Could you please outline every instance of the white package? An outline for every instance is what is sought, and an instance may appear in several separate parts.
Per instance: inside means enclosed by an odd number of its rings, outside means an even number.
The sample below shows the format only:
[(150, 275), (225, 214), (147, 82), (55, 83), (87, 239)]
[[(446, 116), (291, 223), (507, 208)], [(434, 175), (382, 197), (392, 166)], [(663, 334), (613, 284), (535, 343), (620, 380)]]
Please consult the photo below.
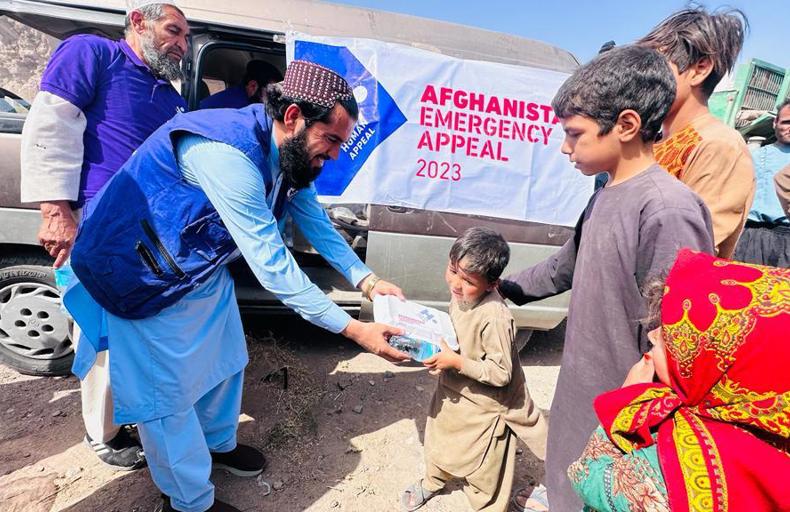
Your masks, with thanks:
[(402, 301), (393, 295), (376, 295), (373, 301), (374, 320), (391, 326), (403, 328), (407, 336), (430, 342), (431, 343), (440, 346), (440, 339), (444, 338), (450, 348), (457, 351), (459, 347), (454, 329), (449, 315), (445, 312), (410, 301)]

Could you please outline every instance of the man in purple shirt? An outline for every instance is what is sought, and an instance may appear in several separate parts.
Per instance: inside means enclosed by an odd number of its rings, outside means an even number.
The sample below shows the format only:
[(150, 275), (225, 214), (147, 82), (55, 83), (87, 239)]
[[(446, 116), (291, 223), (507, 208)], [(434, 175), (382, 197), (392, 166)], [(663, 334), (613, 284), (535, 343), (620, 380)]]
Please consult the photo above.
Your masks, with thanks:
[(247, 63), (245, 74), (240, 84), (226, 89), (201, 100), (199, 109), (224, 108), (242, 108), (254, 103), (262, 103), (265, 99), (265, 89), (268, 84), (280, 82), (283, 78), (282, 73), (270, 63), (260, 60), (252, 60)]
[[(170, 1), (130, 0), (126, 18), (125, 39), (115, 41), (92, 35), (77, 35), (64, 40), (51, 56), (23, 130), (21, 158), (22, 175), (21, 196), (23, 202), (40, 202), (42, 224), (38, 233), (39, 241), (55, 260), (56, 275), (65, 268), (83, 208), (147, 137), (161, 125), (186, 108), (186, 103), (169, 81), (182, 78), (180, 62), (186, 52), (189, 28), (183, 12)], [(126, 430), (113, 423), (113, 409), (109, 381), (109, 358), (101, 354), (81, 384), (83, 416), (86, 428), (85, 442), (92, 447), (102, 461), (118, 469), (136, 469), (145, 465), (145, 460), (139, 444)], [(76, 327), (72, 337), (75, 345), (80, 337)]]

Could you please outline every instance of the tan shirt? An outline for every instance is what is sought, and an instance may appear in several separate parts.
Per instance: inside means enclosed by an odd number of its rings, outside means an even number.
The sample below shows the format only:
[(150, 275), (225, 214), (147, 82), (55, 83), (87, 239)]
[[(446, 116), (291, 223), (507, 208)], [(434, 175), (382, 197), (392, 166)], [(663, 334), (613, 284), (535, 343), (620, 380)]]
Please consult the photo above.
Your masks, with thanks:
[(523, 440), (529, 436), (528, 430), (535, 422), (529, 418), (532, 404), (525, 391), (525, 379), (514, 342), (516, 330), (514, 319), (497, 292), (491, 292), (474, 308), (463, 311), (455, 303), (451, 303), (449, 311), (458, 339), (463, 363), (461, 372), (451, 370), (442, 372), (431, 403), (426, 426), (425, 445), (426, 455), (434, 464), (457, 477), (467, 476), (480, 467), (493, 436), (502, 436), (507, 425)]
[(775, 175), (774, 180), (777, 195), (782, 208), (789, 219), (790, 217), (790, 166), (786, 166)]
[(688, 126), (677, 132), (671, 137), (654, 145), (656, 161), (700, 196), (710, 211), (713, 224), (714, 239), (717, 255), (727, 259), (733, 255), (737, 241), (742, 231), (753, 201), (756, 185), (752, 159), (745, 142), (738, 132), (724, 124), (709, 112), (693, 120)]

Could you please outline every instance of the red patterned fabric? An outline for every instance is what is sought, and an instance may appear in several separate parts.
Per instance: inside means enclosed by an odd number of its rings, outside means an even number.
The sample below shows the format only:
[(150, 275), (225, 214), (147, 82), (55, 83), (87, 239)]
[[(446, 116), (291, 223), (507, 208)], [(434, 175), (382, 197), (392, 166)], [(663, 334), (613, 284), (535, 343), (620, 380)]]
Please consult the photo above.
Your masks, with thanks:
[(657, 448), (673, 511), (748, 511), (753, 512), (790, 510), (790, 336), (790, 270), (750, 265), (718, 259), (709, 255), (682, 249), (669, 275), (662, 303), (662, 331), (667, 354), (671, 385), (640, 384), (605, 393), (596, 399), (595, 408), (601, 423), (612, 441), (626, 452), (652, 444), (650, 430), (658, 429)]
[(313, 103), (328, 108), (332, 108), (338, 100), (348, 100), (354, 96), (346, 80), (330, 69), (307, 61), (295, 60), (287, 67), (284, 79), (281, 83), (284, 96), (297, 100)]

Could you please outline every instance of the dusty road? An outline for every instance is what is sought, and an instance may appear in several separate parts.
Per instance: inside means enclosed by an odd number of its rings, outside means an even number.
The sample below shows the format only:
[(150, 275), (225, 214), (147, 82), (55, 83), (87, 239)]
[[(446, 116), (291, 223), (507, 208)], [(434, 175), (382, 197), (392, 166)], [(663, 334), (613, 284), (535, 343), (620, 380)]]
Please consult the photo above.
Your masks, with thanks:
[[(217, 488), (217, 496), (246, 511), (345, 511), (374, 512), (399, 510), (397, 499), (400, 491), (419, 477), (423, 469), (422, 446), (426, 410), (436, 381), (425, 370), (415, 366), (395, 366), (361, 351), (342, 337), (329, 335), (292, 317), (247, 317), (250, 359), (245, 378), (245, 391), (239, 435), (240, 441), (262, 448), (270, 463), (261, 480), (240, 479), (218, 470), (211, 476)], [(146, 469), (132, 473), (117, 473), (102, 465), (81, 442), (84, 434), (79, 411), (78, 381), (74, 378), (31, 378), (0, 366), (0, 508), (6, 511), (153, 511), (159, 496)], [(536, 333), (521, 357), (534, 399), (543, 410), (549, 406), (556, 380), (563, 332), (561, 328), (548, 333)], [(542, 479), (543, 466), (521, 445), (516, 488)], [(470, 510), (458, 485), (432, 500), (423, 511), (463, 511)], [(279, 369), (288, 366), (287, 389)], [(274, 488), (268, 496), (263, 480)]]

